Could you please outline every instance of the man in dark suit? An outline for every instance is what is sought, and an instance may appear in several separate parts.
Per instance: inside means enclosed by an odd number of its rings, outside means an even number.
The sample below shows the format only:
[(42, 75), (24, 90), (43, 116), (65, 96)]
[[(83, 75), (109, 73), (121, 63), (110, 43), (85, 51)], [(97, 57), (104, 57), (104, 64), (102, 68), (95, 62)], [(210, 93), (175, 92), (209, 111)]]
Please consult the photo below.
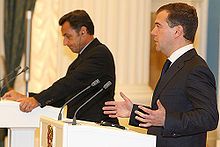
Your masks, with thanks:
[(216, 128), (218, 123), (218, 115), (216, 95), (216, 88), (214, 76), (206, 63), (196, 52), (193, 46), (194, 39), (198, 24), (197, 14), (195, 8), (183, 3), (172, 3), (163, 6), (158, 9), (154, 28), (151, 33), (156, 43), (156, 50), (162, 52), (168, 59), (162, 70), (161, 76), (154, 91), (152, 99), (151, 108), (149, 107), (134, 105), (122, 92), (121, 95), (124, 101), (118, 102), (105, 102), (106, 106), (103, 109), (105, 114), (106, 114), (113, 118), (118, 117), (130, 117), (130, 124), (142, 127), (148, 128), (148, 134), (152, 134), (157, 136), (157, 147), (206, 147), (206, 142), (207, 132)]
[(44, 107), (45, 105), (49, 105), (53, 106), (60, 107), (72, 97), (91, 84), (94, 80), (99, 79), (101, 83), (89, 89), (77, 97), (68, 104), (67, 117), (72, 118), (74, 114), (77, 109), (97, 92), (101, 89), (106, 82), (111, 81), (112, 85), (107, 89), (98, 95), (83, 107), (77, 114), (77, 119), (98, 122), (102, 121), (102, 120), (114, 123), (118, 123), (118, 120), (114, 118), (110, 118), (102, 113), (102, 109), (105, 101), (114, 100), (115, 78), (115, 67), (113, 57), (109, 49), (96, 38), (94, 38), (94, 26), (92, 21), (88, 14), (83, 10), (75, 10), (65, 15), (59, 20), (59, 24), (61, 27), (61, 31), (64, 38), (63, 42), (64, 45), (69, 47), (73, 52), (78, 54), (77, 58), (69, 67), (67, 72), (65, 76), (54, 83), (47, 89), (39, 93), (30, 93), (30, 97), (27, 97), (13, 90), (10, 91), (3, 96), (3, 98), (8, 99), (12, 99), (20, 102), (20, 107), (21, 111), (28, 112), (39, 106)]

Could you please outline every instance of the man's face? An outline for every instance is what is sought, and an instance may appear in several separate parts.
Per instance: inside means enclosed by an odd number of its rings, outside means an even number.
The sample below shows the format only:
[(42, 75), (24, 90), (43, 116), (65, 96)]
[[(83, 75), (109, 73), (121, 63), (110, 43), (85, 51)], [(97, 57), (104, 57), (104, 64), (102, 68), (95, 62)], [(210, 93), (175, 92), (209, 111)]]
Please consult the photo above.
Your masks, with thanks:
[(79, 53), (81, 49), (81, 35), (80, 37), (79, 33), (75, 32), (77, 31), (75, 30), (71, 27), (69, 22), (66, 21), (66, 23), (65, 21), (61, 28), (61, 31), (64, 38), (63, 40), (63, 44), (64, 46), (68, 46), (74, 53)]
[(172, 44), (174, 41), (174, 37), (175, 29), (169, 27), (169, 26), (166, 20), (168, 15), (167, 11), (162, 11), (156, 16), (155, 25), (152, 31), (151, 30), (151, 34), (155, 42), (156, 46), (156, 50), (159, 51), (160, 51), (167, 56), (169, 56), (172, 49)]

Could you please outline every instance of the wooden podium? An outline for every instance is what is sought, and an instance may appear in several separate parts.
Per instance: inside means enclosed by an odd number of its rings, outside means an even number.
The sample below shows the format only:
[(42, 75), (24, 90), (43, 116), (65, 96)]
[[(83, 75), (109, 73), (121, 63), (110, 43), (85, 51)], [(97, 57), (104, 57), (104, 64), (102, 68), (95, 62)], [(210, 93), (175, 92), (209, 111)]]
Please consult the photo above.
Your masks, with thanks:
[(72, 125), (71, 120), (63, 121), (59, 121), (46, 117), (41, 117), (40, 122), (40, 147), (121, 147), (136, 147), (134, 146), (156, 147), (156, 136), (138, 133), (133, 131), (118, 129), (120, 128), (101, 126), (95, 123), (82, 121), (77, 121), (77, 125)]
[(58, 115), (60, 109), (48, 106), (41, 108), (39, 107), (34, 109), (32, 112), (28, 113), (21, 112), (19, 108), (19, 103), (14, 101), (10, 101), (2, 100), (4, 101), (0, 101), (0, 128), (8, 128), (8, 143), (9, 147), (34, 147), (34, 141), (35, 129), (39, 127), (40, 121), (40, 116), (42, 115), (57, 119)]

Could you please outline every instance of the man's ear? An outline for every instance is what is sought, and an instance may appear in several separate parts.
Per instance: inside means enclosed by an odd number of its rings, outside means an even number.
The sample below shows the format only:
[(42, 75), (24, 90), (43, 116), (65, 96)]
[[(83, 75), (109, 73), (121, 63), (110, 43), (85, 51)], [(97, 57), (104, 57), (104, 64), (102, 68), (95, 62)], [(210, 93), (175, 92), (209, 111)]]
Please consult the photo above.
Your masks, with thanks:
[(81, 34), (79, 35), (83, 35), (87, 33), (87, 28), (84, 26), (82, 26), (79, 33)]
[(174, 27), (174, 28), (175, 33), (174, 31), (175, 35), (174, 33), (175, 37), (176, 38), (180, 36), (183, 36), (184, 34), (183, 27), (180, 25), (178, 25)]

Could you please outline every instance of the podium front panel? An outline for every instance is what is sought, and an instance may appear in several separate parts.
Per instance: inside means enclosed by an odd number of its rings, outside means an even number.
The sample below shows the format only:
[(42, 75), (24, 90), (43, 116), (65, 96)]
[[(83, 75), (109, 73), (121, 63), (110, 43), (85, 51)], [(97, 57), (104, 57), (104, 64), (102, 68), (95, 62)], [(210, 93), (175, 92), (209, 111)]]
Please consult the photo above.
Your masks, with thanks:
[(133, 131), (127, 130), (123, 130), (116, 128), (103, 126), (99, 126), (99, 125), (94, 123), (81, 121), (76, 121), (79, 122), (77, 125), (72, 125), (71, 123), (67, 123), (60, 121), (59, 121), (44, 117), (41, 117), (41, 138), (40, 136), (41, 142), (41, 147), (46, 147), (51, 145), (54, 147), (75, 147), (73, 146), (86, 147), (90, 146), (93, 147), (102, 147), (123, 146), (130, 147), (139, 146), (156, 147), (156, 136), (138, 133)]

